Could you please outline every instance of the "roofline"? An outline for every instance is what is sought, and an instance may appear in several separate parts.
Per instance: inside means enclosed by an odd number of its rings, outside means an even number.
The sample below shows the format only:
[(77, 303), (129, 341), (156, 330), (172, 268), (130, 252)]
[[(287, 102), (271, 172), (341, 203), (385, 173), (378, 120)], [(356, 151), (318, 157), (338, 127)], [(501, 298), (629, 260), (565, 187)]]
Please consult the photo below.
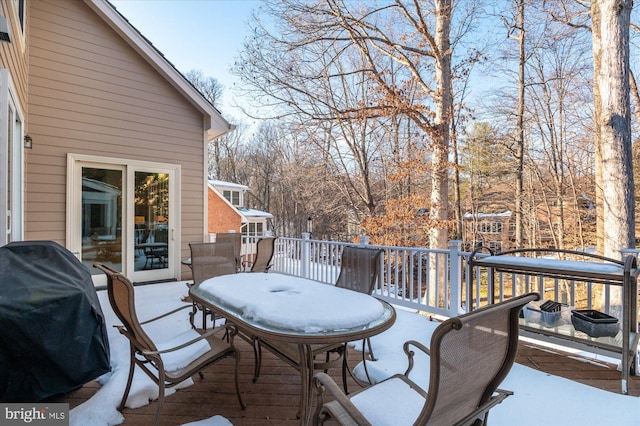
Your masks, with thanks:
[(87, 5), (99, 16), (159, 73), (182, 95), (197, 109), (205, 116), (204, 124), (207, 135), (209, 141), (236, 128), (226, 121), (219, 112), (162, 54), (151, 42), (147, 39), (107, 0), (83, 0)]
[(230, 182), (223, 181), (215, 179), (208, 179), (208, 184), (214, 188), (215, 190), (215, 186), (221, 186), (230, 188), (234, 188), (241, 189), (244, 191), (249, 191), (250, 188), (246, 185)]

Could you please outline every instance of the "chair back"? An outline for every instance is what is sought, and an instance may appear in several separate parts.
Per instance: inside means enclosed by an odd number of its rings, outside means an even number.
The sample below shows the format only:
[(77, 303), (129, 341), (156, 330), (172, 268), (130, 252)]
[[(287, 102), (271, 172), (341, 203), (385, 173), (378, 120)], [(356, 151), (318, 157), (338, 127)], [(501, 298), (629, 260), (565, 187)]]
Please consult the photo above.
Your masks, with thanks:
[(371, 294), (374, 290), (380, 267), (379, 260), (383, 250), (367, 247), (361, 247), (345, 246), (342, 253), (341, 260), (341, 267), (339, 275), (335, 285), (338, 287), (345, 288), (367, 294)]
[(150, 337), (145, 332), (140, 324), (135, 307), (135, 301), (134, 288), (130, 280), (120, 273), (100, 263), (94, 263), (94, 267), (104, 272), (107, 277), (107, 287), (110, 304), (114, 312), (125, 328), (129, 338), (135, 341), (138, 348), (143, 350), (156, 351), (157, 349)]
[(262, 238), (257, 241), (256, 248), (256, 255), (253, 263), (251, 267), (251, 272), (267, 272), (271, 265), (271, 261), (273, 257), (274, 252), (275, 238), (269, 237), (265, 238)]
[(194, 284), (198, 284), (207, 279), (218, 276), (236, 273), (237, 271), (234, 247), (233, 242), (215, 242), (213, 243), (190, 243), (192, 272)]
[(215, 243), (224, 242), (231, 242), (233, 245), (233, 251), (236, 265), (236, 269), (239, 270), (242, 262), (241, 255), (242, 237), (242, 233), (216, 233)]
[(467, 314), (446, 320), (433, 333), (430, 346), (430, 382), (425, 405), (415, 424), (455, 424), (471, 414), (480, 406), (488, 401), (510, 370), (515, 360), (518, 342), (519, 314), (524, 304), (539, 299), (538, 293), (531, 293), (496, 304), (487, 306)]

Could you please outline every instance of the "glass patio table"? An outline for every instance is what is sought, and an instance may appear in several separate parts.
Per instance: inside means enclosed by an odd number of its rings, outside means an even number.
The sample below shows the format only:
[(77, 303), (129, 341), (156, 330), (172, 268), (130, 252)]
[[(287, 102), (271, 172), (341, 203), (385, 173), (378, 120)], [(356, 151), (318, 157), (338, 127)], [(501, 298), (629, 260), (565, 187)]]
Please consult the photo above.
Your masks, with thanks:
[(238, 273), (211, 278), (191, 287), (189, 291), (192, 298), (224, 318), (243, 332), (255, 338), (298, 345), (300, 359), (300, 372), (302, 384), (300, 415), (301, 424), (309, 424), (314, 366), (312, 345), (329, 345), (361, 340), (383, 332), (392, 326), (396, 317), (395, 309), (388, 303), (372, 296), (299, 277), (274, 273)]

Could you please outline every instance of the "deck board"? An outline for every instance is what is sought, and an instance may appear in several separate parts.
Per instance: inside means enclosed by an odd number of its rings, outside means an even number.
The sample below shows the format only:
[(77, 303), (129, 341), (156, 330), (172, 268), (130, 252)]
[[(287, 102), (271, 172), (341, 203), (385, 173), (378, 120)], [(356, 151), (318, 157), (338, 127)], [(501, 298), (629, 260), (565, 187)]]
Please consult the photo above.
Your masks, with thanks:
[[(162, 424), (170, 426), (183, 424), (219, 415), (223, 416), (236, 426), (251, 425), (271, 425), (286, 426), (300, 424), (296, 417), (299, 399), (300, 379), (298, 372), (267, 351), (263, 351), (262, 373), (257, 383), (252, 383), (253, 371), (253, 353), (250, 345), (239, 339), (236, 344), (241, 351), (240, 376), (240, 388), (247, 408), (243, 411), (237, 402), (233, 380), (233, 359), (226, 359), (204, 370), (205, 378), (194, 377), (194, 385), (180, 390), (166, 398), (162, 413)], [(573, 355), (531, 344), (527, 342), (520, 342), (517, 363), (605, 390), (620, 393), (620, 373), (615, 366), (601, 362), (595, 363), (577, 360)], [(126, 425), (153, 425), (157, 405), (155, 401), (141, 408), (123, 410)], [(50, 402), (69, 402), (71, 409), (93, 396), (100, 386), (95, 382), (91, 382), (83, 387), (66, 395), (52, 398)], [(640, 377), (630, 376), (629, 394), (640, 397)], [(349, 362), (352, 367), (360, 361), (360, 353), (351, 349)], [(329, 374), (340, 384), (340, 369), (329, 369)], [(358, 389), (358, 385), (349, 377), (350, 390)]]

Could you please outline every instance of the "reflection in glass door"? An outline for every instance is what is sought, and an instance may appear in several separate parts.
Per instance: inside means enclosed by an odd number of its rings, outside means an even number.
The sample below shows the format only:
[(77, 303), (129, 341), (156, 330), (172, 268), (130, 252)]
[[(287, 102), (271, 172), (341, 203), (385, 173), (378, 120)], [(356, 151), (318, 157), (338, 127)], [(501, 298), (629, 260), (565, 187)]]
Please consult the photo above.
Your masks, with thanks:
[(122, 210), (123, 170), (82, 167), (82, 188), (81, 237), (82, 241), (81, 256), (82, 262), (95, 274), (101, 272), (92, 267), (94, 262), (100, 262), (118, 271), (122, 272), (123, 261), (122, 256), (123, 251), (122, 244)]
[(169, 268), (169, 214), (169, 174), (135, 171), (134, 196), (134, 219), (135, 229), (134, 236), (135, 258), (134, 271), (165, 269)]

